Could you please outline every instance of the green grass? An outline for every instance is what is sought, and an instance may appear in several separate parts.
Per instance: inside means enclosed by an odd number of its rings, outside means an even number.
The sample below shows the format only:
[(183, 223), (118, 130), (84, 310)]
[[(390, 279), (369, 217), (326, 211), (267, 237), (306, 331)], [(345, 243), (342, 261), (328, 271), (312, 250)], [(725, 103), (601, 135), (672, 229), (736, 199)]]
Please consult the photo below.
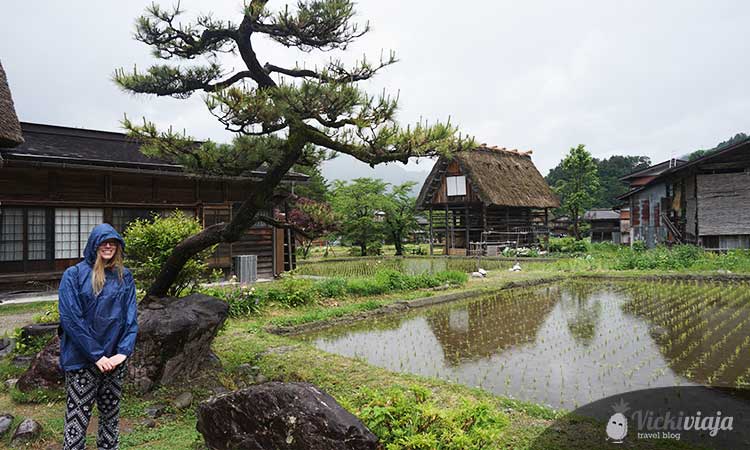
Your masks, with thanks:
[(12, 304), (0, 304), (0, 317), (9, 315), (13, 315), (30, 312), (44, 313), (49, 308), (53, 307), (57, 303), (54, 301), (45, 301), (43, 302), (35, 302)]
[[(248, 380), (237, 367), (247, 362), (260, 367), (260, 372), (270, 380), (311, 382), (323, 389), (364, 420), (367, 425), (378, 432), (388, 450), (406, 448), (601, 448), (602, 425), (585, 420), (563, 418), (563, 413), (543, 406), (496, 396), (485, 391), (436, 379), (392, 372), (370, 365), (363, 361), (326, 353), (303, 341), (266, 332), (266, 327), (274, 325), (296, 325), (352, 315), (392, 303), (437, 294), (423, 290), (408, 290), (371, 296), (330, 298), (294, 308), (269, 302), (259, 313), (229, 319), (224, 330), (216, 338), (213, 348), (222, 361), (223, 369), (219, 372), (179, 387), (159, 389), (145, 398), (127, 390), (122, 408), (123, 431), (121, 437), (121, 449), (185, 449), (200, 448), (200, 437), (195, 428), (196, 417), (193, 409), (169, 412), (169, 416), (157, 419), (155, 429), (141, 426), (145, 407), (154, 403), (168, 403), (183, 390), (191, 390), (197, 402), (210, 396), (209, 388), (218, 384), (234, 390)], [(34, 417), (44, 426), (43, 438), (31, 448), (43, 449), (47, 445), (61, 442), (63, 403), (50, 395), (41, 403), (25, 403), (15, 394), (0, 391), (0, 411), (10, 411), (17, 417), (16, 424), (24, 417)], [(487, 279), (471, 280), (463, 287), (454, 287), (439, 294), (470, 290), (481, 291), (498, 289), (510, 282), (546, 279), (559, 276), (560, 272), (550, 269), (554, 264), (523, 264), (524, 272), (512, 273), (500, 269), (492, 271)], [(6, 361), (0, 362), (0, 381), (19, 373)], [(597, 269), (602, 275), (638, 276), (646, 271), (615, 272)], [(591, 272), (576, 264), (563, 274), (572, 277)], [(555, 429), (540, 447), (534, 441), (548, 434), (553, 423)], [(0, 438), (0, 446), (9, 444), (9, 435)], [(584, 437), (597, 444), (579, 444)], [(415, 424), (422, 424), (418, 432), (410, 431)], [(442, 443), (443, 447), (435, 447), (435, 442)]]

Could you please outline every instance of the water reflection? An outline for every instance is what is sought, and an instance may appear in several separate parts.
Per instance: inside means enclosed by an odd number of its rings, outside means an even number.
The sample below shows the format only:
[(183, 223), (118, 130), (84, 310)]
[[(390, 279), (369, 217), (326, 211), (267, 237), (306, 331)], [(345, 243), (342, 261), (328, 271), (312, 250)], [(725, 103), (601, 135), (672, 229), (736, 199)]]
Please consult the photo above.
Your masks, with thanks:
[(509, 290), (456, 304), (422, 310), (398, 317), (368, 321), (308, 336), (320, 349), (348, 356), (364, 358), (371, 363), (388, 369), (442, 378), (485, 389), (498, 394), (559, 407), (572, 408), (606, 396), (637, 389), (698, 383), (737, 384), (746, 376), (750, 380), (750, 316), (750, 292), (745, 285), (727, 285), (684, 283), (593, 283), (573, 282), (534, 288)]

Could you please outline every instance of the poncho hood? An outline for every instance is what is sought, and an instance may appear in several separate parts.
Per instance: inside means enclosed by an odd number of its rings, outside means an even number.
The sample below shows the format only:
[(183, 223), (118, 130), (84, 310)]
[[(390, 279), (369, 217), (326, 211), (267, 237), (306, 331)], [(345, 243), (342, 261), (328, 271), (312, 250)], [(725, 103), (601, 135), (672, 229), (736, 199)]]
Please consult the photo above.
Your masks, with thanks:
[(97, 250), (101, 243), (107, 240), (114, 239), (119, 241), (122, 251), (125, 252), (125, 243), (121, 235), (110, 225), (105, 223), (96, 226), (91, 232), (88, 239), (84, 252), (84, 258), (86, 262), (93, 266), (96, 260)]

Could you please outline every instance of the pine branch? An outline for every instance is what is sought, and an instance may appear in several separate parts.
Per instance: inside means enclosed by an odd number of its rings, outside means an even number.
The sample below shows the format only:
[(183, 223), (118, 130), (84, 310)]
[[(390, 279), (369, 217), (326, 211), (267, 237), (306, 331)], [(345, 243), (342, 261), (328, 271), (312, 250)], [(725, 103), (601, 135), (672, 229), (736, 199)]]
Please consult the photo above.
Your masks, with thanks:
[(379, 62), (376, 66), (371, 64), (364, 58), (355, 64), (353, 68), (347, 69), (340, 60), (331, 60), (325, 68), (320, 72), (313, 70), (297, 68), (291, 69), (284, 68), (268, 63), (264, 64), (264, 68), (267, 73), (278, 73), (292, 77), (299, 78), (310, 78), (319, 80), (323, 82), (334, 83), (356, 82), (370, 79), (379, 71), (385, 67), (397, 62), (394, 52), (390, 52), (389, 57), (385, 58), (381, 57)]
[(221, 77), (221, 67), (217, 64), (213, 63), (207, 66), (200, 66), (184, 68), (179, 66), (155, 65), (149, 68), (146, 73), (139, 72), (135, 66), (129, 75), (123, 68), (115, 70), (113, 79), (122, 89), (137, 93), (153, 94), (159, 96), (170, 96), (183, 99), (191, 96), (194, 91), (199, 90), (213, 91), (219, 87), (227, 84), (235, 78), (240, 79), (244, 77), (242, 71), (227, 80), (213, 84), (211, 83)]
[(198, 17), (195, 24), (184, 25), (180, 23), (175, 24), (175, 20), (183, 13), (178, 3), (172, 10), (163, 10), (160, 6), (153, 4), (146, 9), (147, 14), (137, 18), (136, 25), (135, 39), (153, 47), (153, 53), (157, 58), (168, 59), (175, 57), (190, 59), (209, 53), (231, 53), (236, 49), (237, 29), (231, 22), (218, 21), (207, 15)]
[(349, 44), (369, 31), (369, 23), (360, 30), (358, 24), (352, 24), (351, 20), (355, 14), (354, 3), (350, 0), (313, 0), (305, 1), (299, 0), (296, 11), (291, 12), (288, 7), (265, 22), (261, 19), (256, 20), (253, 26), (254, 31), (263, 33), (285, 46), (294, 47), (306, 52), (314, 50), (323, 50), (346, 49)]

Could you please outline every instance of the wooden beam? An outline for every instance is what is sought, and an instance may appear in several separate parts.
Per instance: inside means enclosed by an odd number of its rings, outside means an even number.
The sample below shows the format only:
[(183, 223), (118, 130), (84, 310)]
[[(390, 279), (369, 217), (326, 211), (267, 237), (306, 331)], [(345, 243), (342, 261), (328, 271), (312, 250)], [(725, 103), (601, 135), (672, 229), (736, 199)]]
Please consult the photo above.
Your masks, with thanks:
[(434, 252), (433, 243), (433, 210), (432, 206), (430, 206), (429, 211), (429, 256), (433, 256)]
[(467, 251), (467, 257), (469, 253), (469, 252), (470, 244), (469, 246), (470, 238), (470, 225), (469, 221), (470, 215), (469, 207), (468, 203), (465, 207), (465, 247)]

